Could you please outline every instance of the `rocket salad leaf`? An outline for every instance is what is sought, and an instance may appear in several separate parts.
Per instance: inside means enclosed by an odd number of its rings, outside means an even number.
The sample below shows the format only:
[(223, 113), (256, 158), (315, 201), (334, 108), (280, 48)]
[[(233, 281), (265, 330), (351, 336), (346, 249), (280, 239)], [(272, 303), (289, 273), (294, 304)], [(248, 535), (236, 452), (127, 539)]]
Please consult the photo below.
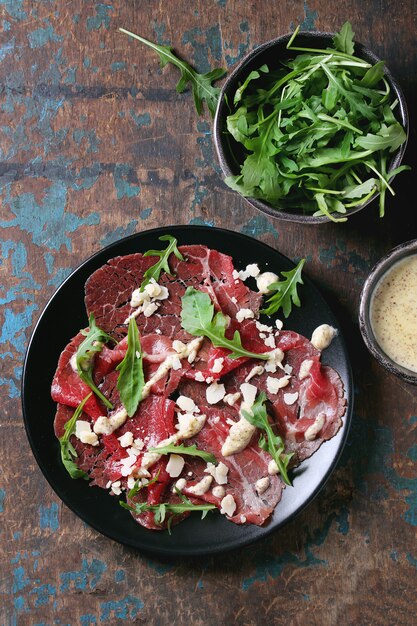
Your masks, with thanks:
[(288, 464), (294, 453), (284, 454), (285, 447), (282, 438), (274, 433), (268, 417), (265, 405), (267, 395), (263, 392), (259, 394), (251, 408), (251, 413), (242, 409), (243, 417), (251, 424), (266, 432), (260, 436), (259, 445), (261, 448), (269, 453), (276, 463), (280, 474), (283, 480), (287, 485), (291, 485), (288, 475)]
[(72, 416), (64, 425), (64, 434), (59, 439), (62, 462), (71, 478), (76, 479), (81, 478), (88, 479), (87, 473), (79, 469), (73, 460), (78, 456), (73, 446), (70, 441), (70, 437), (74, 434), (76, 426), (76, 422), (81, 415), (84, 406), (92, 394), (90, 392), (77, 407)]
[(94, 358), (97, 353), (101, 352), (105, 343), (109, 341), (116, 341), (96, 325), (94, 315), (90, 313), (89, 322), (89, 327), (88, 331), (81, 330), (81, 333), (85, 335), (85, 338), (78, 348), (76, 354), (76, 364), (78, 373), (80, 377), (92, 390), (95, 394), (104, 404), (108, 408), (113, 409), (112, 405), (97, 387), (94, 382), (93, 377)]
[(120, 398), (127, 412), (129, 417), (132, 417), (136, 411), (142, 396), (142, 391), (145, 384), (143, 366), (141, 347), (138, 328), (135, 320), (132, 317), (129, 321), (127, 341), (129, 346), (123, 359), (116, 369), (120, 372), (117, 382), (117, 388), (120, 394)]
[(202, 115), (203, 106), (203, 102), (205, 102), (212, 116), (214, 116), (220, 91), (220, 89), (213, 87), (213, 83), (221, 78), (226, 74), (226, 70), (220, 68), (216, 68), (204, 74), (197, 73), (188, 63), (177, 57), (169, 46), (159, 45), (152, 42), (123, 28), (119, 28), (120, 32), (134, 38), (148, 46), (154, 50), (159, 56), (162, 69), (169, 63), (174, 65), (181, 71), (181, 76), (177, 84), (176, 89), (178, 93), (182, 93), (190, 82), (193, 95), (195, 107), (199, 115)]
[(208, 294), (198, 290), (192, 287), (188, 287), (182, 299), (182, 308), (181, 315), (183, 328), (192, 335), (197, 336), (204, 336), (208, 338), (214, 346), (225, 348), (231, 351), (230, 357), (235, 358), (244, 357), (267, 360), (269, 357), (268, 353), (259, 354), (247, 351), (242, 345), (240, 334), (236, 329), (232, 339), (226, 338), (225, 334), (228, 324), (228, 318), (220, 311), (214, 314), (214, 306)]
[(302, 259), (293, 270), (280, 272), (286, 279), (270, 284), (268, 288), (270, 292), (274, 292), (267, 301), (267, 308), (260, 311), (268, 316), (272, 315), (282, 308), (284, 316), (287, 318), (291, 312), (293, 304), (298, 307), (301, 305), (297, 290), (297, 284), (304, 284), (301, 275), (302, 269), (306, 259)]
[(216, 457), (212, 454), (204, 451), (197, 448), (196, 443), (190, 446), (186, 446), (182, 444), (174, 445), (176, 444), (169, 444), (164, 446), (149, 448), (148, 452), (155, 452), (164, 455), (171, 454), (175, 454), (193, 456), (201, 458), (207, 463), (212, 463), (216, 465), (218, 464)]
[[(384, 72), (384, 63), (380, 61), (374, 65), (354, 55), (353, 30), (347, 21), (333, 40), (333, 46), (326, 49), (305, 48), (294, 45), (298, 28), (287, 44), (288, 50), (300, 53), (274, 70), (265, 66), (252, 70), (237, 89), (226, 124), (228, 132), (239, 145), (240, 150), (239, 173), (226, 178), (225, 182), (233, 189), (245, 196), (262, 199), (275, 208), (327, 217), (334, 222), (346, 221), (346, 213), (351, 207), (362, 204), (379, 193), (380, 215), (384, 214), (386, 190), (394, 194), (389, 182), (395, 174), (408, 168), (404, 166), (392, 173), (387, 172), (388, 158), (406, 142), (406, 132), (393, 114), (397, 103), (393, 99)], [(349, 193), (355, 186), (355, 201)]]
[(169, 258), (172, 252), (179, 260), (184, 260), (184, 258), (177, 248), (177, 239), (170, 235), (164, 235), (158, 238), (161, 241), (167, 241), (169, 242), (165, 250), (150, 250), (145, 252), (143, 256), (158, 256), (160, 257), (158, 262), (146, 270), (144, 274), (144, 278), (141, 285), (141, 291), (143, 291), (145, 286), (153, 279), (158, 282), (161, 272), (163, 271), (172, 276), (169, 264)]

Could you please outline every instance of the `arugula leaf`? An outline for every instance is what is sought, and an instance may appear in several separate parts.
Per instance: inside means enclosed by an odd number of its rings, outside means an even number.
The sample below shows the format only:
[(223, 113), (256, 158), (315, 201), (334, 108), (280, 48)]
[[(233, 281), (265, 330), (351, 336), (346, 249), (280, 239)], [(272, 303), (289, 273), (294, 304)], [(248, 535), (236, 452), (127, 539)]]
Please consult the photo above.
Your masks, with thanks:
[(265, 403), (267, 399), (266, 394), (263, 392), (259, 394), (251, 408), (251, 413), (243, 409), (242, 413), (245, 419), (254, 426), (264, 431), (265, 435), (261, 435), (258, 443), (261, 448), (269, 453), (276, 463), (283, 480), (286, 484), (292, 486), (288, 476), (288, 464), (294, 453), (284, 454), (285, 447), (282, 438), (274, 433), (267, 414)]
[(186, 446), (182, 444), (177, 445), (175, 444), (169, 444), (164, 446), (158, 447), (149, 448), (148, 452), (156, 452), (165, 455), (173, 453), (174, 454), (179, 454), (193, 456), (202, 458), (206, 463), (212, 463), (216, 465), (218, 464), (218, 461), (213, 454), (197, 449), (199, 448), (194, 444), (190, 446)]
[(181, 313), (182, 327), (189, 333), (194, 336), (205, 336), (212, 342), (214, 346), (225, 348), (231, 351), (230, 357), (234, 358), (244, 357), (268, 360), (268, 353), (260, 354), (250, 352), (243, 348), (239, 332), (236, 330), (232, 339), (226, 339), (225, 334), (228, 324), (228, 319), (224, 314), (219, 311), (214, 316), (214, 306), (208, 294), (192, 287), (188, 287), (182, 299), (182, 309)]
[(153, 512), (155, 523), (161, 525), (165, 521), (167, 513), (171, 513), (172, 515), (168, 520), (168, 531), (170, 534), (171, 525), (173, 517), (180, 515), (186, 512), (190, 512), (201, 511), (203, 520), (208, 511), (216, 509), (216, 506), (212, 504), (196, 505), (191, 503), (190, 501), (181, 503), (162, 503), (155, 505), (151, 505), (145, 502), (143, 503), (136, 503), (133, 507), (125, 502), (120, 500), (118, 505), (138, 515), (145, 512)]
[(351, 24), (347, 20), (343, 25), (339, 33), (334, 36), (333, 41), (335, 48), (340, 51), (350, 55), (354, 55), (354, 43), (353, 41), (355, 33), (353, 32)]
[(374, 65), (369, 68), (361, 80), (361, 85), (368, 87), (375, 87), (381, 80), (385, 73), (385, 61), (380, 60)]
[(120, 372), (117, 382), (117, 388), (119, 391), (121, 400), (127, 412), (129, 417), (132, 417), (136, 411), (142, 396), (142, 391), (145, 384), (143, 366), (141, 347), (138, 328), (135, 319), (131, 318), (129, 322), (127, 340), (128, 345), (126, 353), (122, 361), (116, 368)]
[(70, 476), (74, 479), (82, 478), (88, 480), (88, 474), (78, 468), (73, 459), (78, 456), (73, 446), (70, 442), (70, 437), (74, 434), (76, 426), (76, 422), (82, 413), (85, 404), (92, 395), (90, 392), (77, 407), (72, 416), (64, 425), (64, 434), (59, 438), (61, 457), (62, 462)]
[(184, 260), (184, 258), (177, 247), (177, 239), (168, 234), (159, 237), (159, 241), (167, 241), (169, 242), (165, 250), (150, 250), (145, 252), (143, 256), (159, 256), (159, 261), (145, 271), (140, 291), (143, 291), (145, 286), (153, 279), (158, 282), (161, 272), (163, 271), (172, 276), (169, 264), (169, 258), (172, 252), (179, 260)]
[(298, 307), (301, 305), (297, 290), (297, 284), (304, 284), (301, 277), (302, 269), (306, 259), (301, 259), (295, 268), (287, 272), (280, 272), (286, 279), (281, 281), (273, 283), (268, 288), (270, 292), (276, 292), (268, 298), (266, 303), (268, 306), (260, 312), (269, 316), (272, 315), (282, 308), (284, 316), (287, 318), (290, 314), (292, 309), (292, 304)]
[(76, 364), (78, 373), (81, 379), (91, 388), (94, 393), (104, 404), (108, 408), (112, 410), (113, 406), (96, 386), (93, 379), (93, 374), (94, 358), (97, 353), (101, 352), (105, 343), (109, 341), (116, 341), (96, 325), (94, 315), (91, 313), (89, 317), (89, 330), (80, 332), (85, 335), (85, 338), (78, 348), (76, 354)]
[(385, 126), (376, 134), (369, 133), (365, 136), (356, 138), (355, 144), (367, 150), (375, 151), (388, 149), (392, 152), (399, 148), (406, 139), (406, 134), (401, 125), (397, 121), (388, 127)]
[(181, 72), (181, 76), (177, 84), (176, 89), (178, 93), (182, 93), (190, 82), (193, 95), (195, 107), (200, 116), (202, 113), (204, 100), (213, 118), (214, 117), (220, 92), (220, 89), (213, 87), (212, 83), (220, 79), (227, 73), (223, 68), (216, 68), (204, 74), (198, 73), (186, 62), (176, 56), (170, 46), (159, 45), (129, 31), (119, 27), (119, 31), (143, 43), (151, 48), (159, 55), (161, 68), (164, 68), (169, 62), (177, 67)]
[(266, 73), (269, 72), (269, 67), (265, 64), (258, 69), (260, 70), (255, 70), (251, 71), (241, 86), (236, 90), (234, 98), (234, 104), (236, 105), (241, 99), (244, 92), (251, 81), (260, 78), (260, 72)]

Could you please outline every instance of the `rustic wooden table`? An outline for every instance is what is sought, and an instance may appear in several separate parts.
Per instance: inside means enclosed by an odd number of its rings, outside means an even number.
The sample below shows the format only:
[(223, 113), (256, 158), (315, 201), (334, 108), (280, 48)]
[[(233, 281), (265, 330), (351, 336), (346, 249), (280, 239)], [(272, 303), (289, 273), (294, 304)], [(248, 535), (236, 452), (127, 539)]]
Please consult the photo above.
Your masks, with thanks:
[[(221, 624), (380, 625), (417, 624), (415, 597), (417, 577), (417, 426), (416, 389), (388, 374), (366, 353), (357, 325), (358, 296), (365, 277), (376, 260), (396, 244), (416, 237), (413, 185), (417, 163), (415, 158), (416, 54), (417, 5), (415, 1), (308, 0), (267, 1), (211, 0), (196, 2), (47, 0), (1, 0), (0, 94), (1, 302), (1, 468), (0, 484), (2, 625), (127, 623), (216, 625)], [(243, 551), (203, 559), (162, 560), (132, 551), (96, 533), (64, 506), (43, 478), (26, 439), (20, 408), (19, 389), (24, 353), (31, 330), (48, 299), (71, 270), (98, 249), (126, 235), (158, 226), (183, 223), (226, 227), (260, 239), (293, 259), (307, 256), (306, 274), (320, 287), (339, 316), (348, 341), (355, 379), (355, 406), (352, 430), (342, 458), (324, 490), (309, 508), (279, 532)], [(161, 72), (155, 54), (117, 32), (120, 25), (161, 43), (170, 43), (202, 72), (214, 66), (231, 67), (255, 46), (300, 24), (305, 29), (335, 31), (349, 18), (359, 39), (386, 60), (405, 92), (411, 115), (411, 132), (405, 161), (415, 169), (395, 180), (396, 198), (389, 198), (386, 219), (379, 220), (376, 203), (343, 225), (302, 226), (267, 219), (223, 185), (212, 146), (212, 124), (209, 115), (197, 118), (190, 93), (176, 94), (177, 71), (170, 67)]]

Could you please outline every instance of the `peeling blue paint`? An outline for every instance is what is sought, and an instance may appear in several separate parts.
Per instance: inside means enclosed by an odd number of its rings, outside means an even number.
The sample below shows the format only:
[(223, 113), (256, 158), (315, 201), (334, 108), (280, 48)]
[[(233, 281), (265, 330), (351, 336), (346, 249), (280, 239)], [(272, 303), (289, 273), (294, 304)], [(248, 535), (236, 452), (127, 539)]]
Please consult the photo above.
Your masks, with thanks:
[(269, 543), (264, 543), (262, 548), (255, 553), (251, 560), (255, 567), (255, 574), (243, 580), (242, 585), (242, 590), (247, 591), (253, 584), (264, 582), (270, 577), (274, 579), (280, 576), (282, 572), (287, 565), (293, 564), (299, 567), (324, 566), (328, 565), (327, 561), (319, 558), (313, 553), (314, 548), (323, 545), (334, 522), (338, 525), (337, 531), (345, 535), (349, 529), (348, 520), (348, 510), (343, 506), (340, 512), (329, 515), (322, 528), (315, 529), (312, 534), (309, 529), (305, 528), (307, 537), (303, 547), (304, 556), (300, 556), (292, 552), (286, 551), (280, 554), (276, 555), (271, 554)]
[[(228, 67), (234, 65), (242, 59), (249, 51), (251, 43), (249, 25), (247, 21), (245, 21), (240, 24), (240, 31), (246, 34), (246, 41), (238, 44), (238, 51), (236, 55), (225, 54), (225, 59)], [(231, 50), (235, 48), (233, 43), (224, 42), (224, 48)]]
[(15, 610), (20, 611), (27, 611), (29, 610), (26, 604), (25, 600), (23, 596), (16, 596), (13, 600), (13, 602)]
[(128, 595), (123, 599), (116, 601), (116, 600), (100, 603), (100, 620), (102, 623), (110, 620), (113, 624), (115, 619), (131, 620), (136, 618), (140, 610), (144, 607), (144, 603), (138, 598), (134, 596)]
[(0, 345), (10, 342), (18, 353), (23, 354), (26, 347), (26, 337), (25, 333), (26, 329), (32, 325), (32, 315), (34, 311), (38, 309), (37, 305), (33, 304), (26, 306), (23, 311), (15, 313), (12, 309), (5, 309), (4, 314), (4, 320), (0, 336)]
[(416, 461), (417, 461), (417, 444), (415, 444), (408, 450), (407, 455), (411, 460)]
[(315, 30), (315, 20), (317, 19), (318, 15), (317, 11), (310, 9), (307, 3), (307, 0), (304, 0), (304, 17), (303, 21), (300, 26), (301, 30)]
[(15, 594), (21, 591), (27, 587), (31, 583), (30, 579), (26, 575), (25, 570), (21, 565), (13, 570), (13, 575), (12, 592)]
[(88, 143), (87, 154), (96, 153), (98, 152), (98, 148), (101, 142), (97, 137), (94, 129), (89, 130), (79, 129), (74, 129), (72, 135), (74, 140), (79, 148), (84, 138)]
[(23, 9), (24, 0), (0, 0), (0, 6), (3, 6), (9, 15), (14, 18), (18, 20), (23, 20), (27, 18), (27, 13)]
[(59, 525), (58, 516), (58, 504), (54, 502), (49, 506), (40, 505), (39, 510), (40, 528), (44, 530), (48, 529), (54, 532), (58, 529)]
[(266, 217), (259, 215), (250, 219), (247, 223), (242, 226), (241, 231), (244, 234), (255, 237), (260, 237), (266, 234), (271, 233), (276, 240), (280, 235), (276, 229)]
[(113, 176), (117, 199), (119, 200), (125, 197), (130, 198), (137, 196), (140, 192), (140, 187), (137, 183), (138, 181), (136, 173), (130, 165), (126, 164), (116, 163), (114, 169)]
[(15, 46), (16, 41), (14, 36), (10, 41), (3, 44), (0, 48), (0, 62), (1, 62), (5, 59), (7, 55), (13, 53)]
[(10, 190), (7, 191), (6, 199), (2, 206), (8, 207), (15, 216), (14, 219), (0, 221), (0, 227), (5, 228), (18, 226), (22, 231), (32, 234), (33, 243), (51, 249), (58, 250), (64, 244), (70, 252), (72, 248), (72, 242), (67, 233), (72, 233), (81, 226), (100, 223), (100, 217), (98, 213), (93, 213), (85, 218), (81, 218), (74, 214), (65, 211), (67, 196), (67, 186), (61, 181), (53, 181), (49, 188), (45, 190), (43, 201), (38, 203), (33, 193), (24, 193), (18, 196), (10, 197)]
[(212, 56), (215, 61), (220, 61), (222, 57), (222, 49), (220, 29), (218, 23), (216, 25), (207, 29), (203, 30), (198, 27), (185, 31), (181, 41), (184, 44), (190, 43), (193, 48), (192, 58), (197, 68), (200, 72), (207, 72), (211, 70), (211, 65), (208, 55), (209, 50)]
[(60, 574), (61, 585), (60, 586), (60, 591), (66, 591), (72, 588), (80, 590), (84, 590), (88, 589), (94, 590), (101, 579), (103, 574), (107, 570), (107, 566), (104, 562), (94, 558), (90, 563), (85, 559), (82, 560), (82, 566), (80, 570), (65, 572)]
[(153, 210), (152, 208), (147, 208), (140, 211), (139, 215), (142, 220), (146, 220), (151, 214)]
[(353, 480), (356, 488), (369, 496), (370, 492), (369, 476), (381, 474), (386, 482), (386, 486), (390, 487), (395, 490), (397, 499), (400, 493), (404, 493), (404, 499), (408, 507), (403, 517), (406, 522), (413, 526), (417, 526), (417, 477), (411, 477), (401, 476), (395, 468), (393, 463), (394, 451), (394, 439), (392, 429), (378, 424), (377, 420), (370, 417), (365, 419), (355, 413), (347, 444), (341, 458), (340, 466), (344, 466), (351, 461), (352, 450), (354, 450), (354, 461), (352, 465)]
[(135, 233), (138, 222), (137, 220), (132, 220), (125, 226), (121, 226), (117, 228), (113, 231), (107, 234), (102, 238), (100, 242), (102, 246), (106, 246), (119, 240), (127, 236), (131, 235)]
[(92, 625), (97, 624), (97, 617), (92, 614), (85, 614), (80, 616), (80, 622), (81, 626), (88, 626)]
[(6, 494), (5, 490), (1, 488), (0, 489), (0, 513), (3, 513), (4, 511), (4, 505)]
[(155, 32), (156, 36), (156, 42), (160, 45), (165, 45), (170, 46), (171, 44), (171, 40), (164, 37), (165, 36), (166, 28), (166, 24), (163, 22), (159, 22), (155, 19), (153, 22), (153, 28)]
[(138, 128), (141, 128), (145, 126), (149, 126), (151, 123), (151, 119), (150, 114), (146, 112), (142, 114), (136, 115), (133, 109), (130, 109), (130, 115), (132, 119)]
[(343, 272), (348, 272), (356, 283), (361, 284), (363, 281), (363, 274), (369, 272), (369, 260), (364, 258), (354, 250), (348, 250), (346, 241), (342, 239), (337, 239), (335, 245), (332, 245), (327, 248), (321, 248), (319, 251), (319, 259), (326, 267), (343, 268)]
[(17, 531), (13, 533), (13, 540), (19, 540), (21, 538), (22, 534), (20, 531)]
[(47, 26), (36, 29), (33, 31), (28, 33), (27, 35), (29, 42), (29, 46), (33, 49), (35, 49), (43, 46), (50, 42), (61, 42), (63, 39), (63, 37), (56, 34), (52, 25), (47, 21)]
[(28, 594), (36, 596), (34, 604), (35, 608), (38, 608), (47, 605), (55, 599), (56, 595), (56, 586), (49, 584), (44, 584), (34, 587)]
[(190, 225), (194, 225), (209, 226), (211, 227), (215, 225), (215, 224), (214, 220), (210, 220), (202, 218), (203, 217), (197, 216), (199, 217), (192, 218), (189, 222)]
[(98, 30), (103, 27), (107, 30), (109, 29), (110, 25), (111, 16), (109, 12), (115, 10), (110, 4), (96, 3), (95, 9), (96, 15), (87, 17), (86, 25), (87, 25), (87, 31)]
[(416, 558), (410, 554), (412, 553), (407, 553), (406, 557), (408, 562), (414, 567), (417, 569), (417, 558)]
[(120, 71), (126, 69), (127, 65), (125, 61), (118, 62), (114, 61), (116, 62), (112, 62), (110, 66), (111, 70), (114, 72)]
[(126, 577), (126, 574), (124, 570), (116, 570), (114, 574), (114, 579), (116, 583), (120, 583), (124, 581)]

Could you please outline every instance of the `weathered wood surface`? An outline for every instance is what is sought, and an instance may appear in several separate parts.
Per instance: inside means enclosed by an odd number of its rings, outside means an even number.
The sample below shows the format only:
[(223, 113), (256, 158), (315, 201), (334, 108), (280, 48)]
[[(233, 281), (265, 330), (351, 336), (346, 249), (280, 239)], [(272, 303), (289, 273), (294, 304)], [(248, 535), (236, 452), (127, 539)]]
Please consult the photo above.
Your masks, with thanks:
[[(157, 2), (158, 1), (0, 0), (1, 440), (0, 519), (1, 521), (1, 624), (417, 624), (415, 591), (417, 579), (417, 390), (391, 377), (366, 354), (357, 326), (358, 292), (371, 265), (392, 246), (415, 237), (416, 2), (329, 0), (244, 3), (237, 0)], [(56, 498), (34, 461), (23, 427), (18, 388), (26, 342), (43, 306), (66, 275), (93, 252), (125, 235), (169, 223), (222, 225), (261, 239), (293, 259), (308, 256), (307, 274), (322, 288), (339, 315), (350, 345), (357, 394), (353, 426), (346, 450), (328, 485), (309, 508), (280, 532), (241, 552), (202, 560), (163, 561), (136, 553), (93, 532)], [(162, 43), (171, 43), (203, 72), (213, 65), (233, 66), (248, 50), (300, 23), (307, 29), (336, 30), (350, 18), (358, 38), (384, 59), (404, 87), (411, 114), (411, 135), (406, 160), (415, 171), (395, 180), (397, 197), (388, 200), (387, 217), (379, 221), (376, 205), (342, 225), (306, 227), (270, 220), (254, 210), (222, 184), (212, 145), (209, 116), (197, 119), (189, 92), (180, 96), (174, 90), (177, 74), (174, 68), (159, 71), (155, 55), (117, 32), (121, 25)]]

